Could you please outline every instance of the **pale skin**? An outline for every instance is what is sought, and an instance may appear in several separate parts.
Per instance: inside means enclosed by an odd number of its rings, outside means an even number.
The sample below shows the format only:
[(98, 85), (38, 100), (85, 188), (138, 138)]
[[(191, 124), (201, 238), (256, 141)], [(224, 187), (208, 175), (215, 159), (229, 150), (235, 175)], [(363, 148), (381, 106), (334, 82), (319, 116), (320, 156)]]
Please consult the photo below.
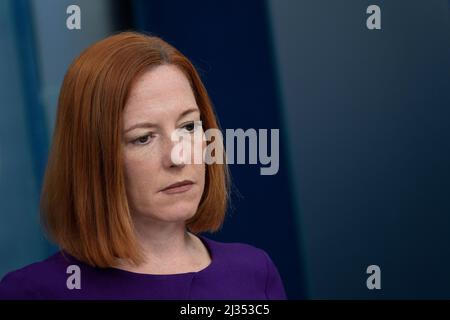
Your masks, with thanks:
[[(145, 262), (138, 266), (122, 261), (117, 261), (117, 268), (137, 273), (154, 274), (175, 274), (200, 271), (211, 263), (211, 258), (207, 249), (199, 238), (186, 230), (186, 221), (196, 213), (204, 189), (205, 179), (205, 164), (177, 164), (172, 161), (171, 152), (175, 143), (171, 139), (171, 134), (178, 129), (184, 130), (186, 134), (203, 129), (193, 124), (200, 119), (200, 112), (188, 80), (175, 65), (162, 65), (145, 72), (134, 82), (124, 110), (123, 119), (123, 143), (124, 167), (127, 195), (138, 241), (143, 250)], [(160, 191), (166, 187), (181, 180), (190, 180), (194, 182), (191, 189), (185, 192), (174, 194), (168, 194)], [(135, 127), (143, 123), (150, 123), (154, 126)]]

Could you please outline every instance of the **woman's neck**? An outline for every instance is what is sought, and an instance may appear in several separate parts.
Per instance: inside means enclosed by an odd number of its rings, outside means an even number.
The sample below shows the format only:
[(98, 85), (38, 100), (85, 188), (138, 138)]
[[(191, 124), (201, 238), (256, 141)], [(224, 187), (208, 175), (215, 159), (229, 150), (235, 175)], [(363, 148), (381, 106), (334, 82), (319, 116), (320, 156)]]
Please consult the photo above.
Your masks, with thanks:
[(136, 238), (143, 252), (144, 259), (144, 263), (138, 266), (133, 266), (126, 263), (119, 263), (117, 267), (125, 270), (139, 273), (158, 274), (173, 274), (199, 271), (209, 265), (211, 259), (207, 250), (200, 239), (187, 231), (184, 223), (171, 223), (136, 219), (135, 221), (135, 228)]

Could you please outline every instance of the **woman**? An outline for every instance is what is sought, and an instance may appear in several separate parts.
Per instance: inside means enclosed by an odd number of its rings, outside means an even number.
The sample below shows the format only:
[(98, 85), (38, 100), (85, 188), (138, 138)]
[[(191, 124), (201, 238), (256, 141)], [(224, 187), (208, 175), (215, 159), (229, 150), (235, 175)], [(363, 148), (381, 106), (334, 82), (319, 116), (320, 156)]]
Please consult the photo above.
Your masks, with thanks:
[[(224, 219), (228, 192), (228, 173), (226, 163), (192, 163), (181, 148), (179, 153), (175, 152), (174, 131), (188, 137), (208, 129), (219, 129), (209, 98), (196, 70), (187, 58), (160, 38), (132, 32), (124, 32), (107, 38), (86, 49), (71, 65), (64, 79), (59, 97), (57, 120), (41, 198), (41, 213), (46, 231), (62, 250), (45, 260), (7, 274), (0, 283), (0, 298), (7, 299), (287, 299), (278, 270), (265, 251), (246, 244), (215, 242), (198, 233), (218, 231)], [(202, 140), (199, 147), (203, 150), (208, 145)]]

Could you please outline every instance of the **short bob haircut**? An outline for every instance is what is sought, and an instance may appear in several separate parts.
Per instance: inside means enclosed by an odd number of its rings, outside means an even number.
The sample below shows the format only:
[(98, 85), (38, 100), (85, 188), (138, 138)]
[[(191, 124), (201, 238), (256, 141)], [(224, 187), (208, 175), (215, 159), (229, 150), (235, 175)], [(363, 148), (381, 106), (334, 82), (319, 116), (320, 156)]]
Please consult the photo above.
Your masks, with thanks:
[[(219, 128), (208, 94), (193, 64), (179, 51), (158, 37), (135, 32), (122, 32), (101, 40), (85, 50), (70, 66), (64, 78), (60, 92), (56, 122), (52, 143), (42, 188), (40, 207), (42, 223), (48, 235), (63, 251), (92, 266), (101, 267), (113, 267), (119, 258), (137, 265), (144, 261), (141, 249), (136, 240), (124, 180), (122, 149), (123, 129), (123, 111), (133, 83), (143, 73), (157, 66), (168, 64), (176, 66), (184, 73), (191, 85), (201, 116), (204, 129)], [(187, 229), (193, 233), (217, 231), (222, 226), (228, 202), (229, 186), (229, 175), (226, 163), (206, 165), (205, 188), (195, 215), (186, 222)]]

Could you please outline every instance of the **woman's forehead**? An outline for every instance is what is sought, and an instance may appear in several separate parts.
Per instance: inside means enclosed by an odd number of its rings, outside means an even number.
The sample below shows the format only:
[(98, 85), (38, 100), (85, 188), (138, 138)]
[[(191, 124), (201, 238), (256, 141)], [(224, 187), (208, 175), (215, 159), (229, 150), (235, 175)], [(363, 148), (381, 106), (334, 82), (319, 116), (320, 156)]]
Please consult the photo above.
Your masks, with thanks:
[(160, 116), (164, 117), (171, 116), (175, 116), (179, 113), (183, 112), (186, 108), (196, 107), (196, 101), (188, 80), (182, 72), (177, 67), (164, 65), (148, 71), (144, 74), (134, 83), (125, 107), (125, 117), (134, 118), (139, 118), (145, 116), (152, 117)]
[(161, 65), (142, 74), (134, 83), (131, 89), (129, 97), (130, 102), (151, 99), (156, 99), (167, 98), (171, 96), (186, 95), (193, 95), (189, 82), (183, 72), (178, 69), (178, 67), (171, 65)]

